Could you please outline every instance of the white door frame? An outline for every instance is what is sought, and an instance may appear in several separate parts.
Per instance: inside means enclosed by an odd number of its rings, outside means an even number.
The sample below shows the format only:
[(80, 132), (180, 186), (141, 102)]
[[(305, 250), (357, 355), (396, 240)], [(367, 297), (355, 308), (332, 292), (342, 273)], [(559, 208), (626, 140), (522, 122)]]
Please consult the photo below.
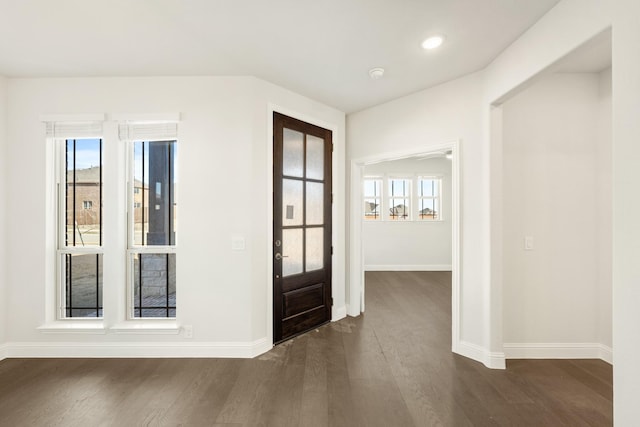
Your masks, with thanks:
[(349, 239), (349, 268), (350, 266), (347, 314), (351, 316), (357, 316), (364, 312), (365, 307), (364, 302), (364, 261), (362, 243), (362, 218), (363, 214), (362, 191), (362, 180), (364, 167), (371, 164), (425, 155), (436, 152), (452, 151), (452, 198), (451, 202), (452, 222), (452, 351), (457, 354), (460, 340), (459, 328), (461, 311), (460, 306), (460, 166), (460, 144), (458, 140), (453, 142), (431, 145), (409, 151), (385, 153), (379, 155), (351, 160), (349, 221), (350, 226)]

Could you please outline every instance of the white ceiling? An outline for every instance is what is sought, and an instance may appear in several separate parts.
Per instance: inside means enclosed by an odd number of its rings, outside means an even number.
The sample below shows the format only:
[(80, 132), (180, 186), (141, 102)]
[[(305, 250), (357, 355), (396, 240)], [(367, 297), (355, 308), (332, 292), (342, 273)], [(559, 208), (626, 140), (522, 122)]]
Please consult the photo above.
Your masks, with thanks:
[[(146, 76), (209, 75), (254, 75), (347, 112), (354, 112), (443, 82), (483, 68), (560, 0), (108, 0), (0, 0), (0, 74), (10, 77)], [(424, 51), (420, 46), (421, 40), (434, 33), (445, 33), (447, 42), (437, 51)], [(373, 81), (368, 76), (368, 69), (381, 66), (387, 70), (383, 79)]]

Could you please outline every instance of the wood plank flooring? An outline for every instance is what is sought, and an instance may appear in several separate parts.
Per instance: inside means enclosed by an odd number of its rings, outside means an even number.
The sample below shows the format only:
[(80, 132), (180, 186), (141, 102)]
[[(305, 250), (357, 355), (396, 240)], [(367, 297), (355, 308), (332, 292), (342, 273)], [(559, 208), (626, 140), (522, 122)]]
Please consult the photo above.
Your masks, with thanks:
[(367, 312), (362, 316), (333, 323), (287, 342), (253, 360), (233, 359), (8, 359), (0, 362), (0, 426), (310, 426), (612, 426), (612, 370), (610, 365), (598, 360), (511, 360), (506, 371), (488, 370), (483, 365), (450, 353), (450, 273), (377, 272), (366, 274)]

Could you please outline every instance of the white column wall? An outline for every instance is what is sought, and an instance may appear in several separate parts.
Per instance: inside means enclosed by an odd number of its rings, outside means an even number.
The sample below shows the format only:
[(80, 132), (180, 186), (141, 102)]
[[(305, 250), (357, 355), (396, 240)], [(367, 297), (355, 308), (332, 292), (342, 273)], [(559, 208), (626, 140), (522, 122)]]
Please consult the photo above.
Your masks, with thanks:
[(610, 68), (599, 73), (598, 96), (597, 130), (596, 159), (597, 163), (596, 176), (596, 196), (598, 206), (596, 212), (598, 216), (596, 225), (598, 248), (597, 258), (598, 308), (598, 342), (609, 349), (613, 349), (613, 303), (612, 299), (613, 291), (613, 274), (612, 270), (613, 250), (613, 200), (612, 196), (613, 184), (613, 164), (612, 103), (612, 69)]
[(640, 365), (637, 360), (640, 349), (640, 311), (638, 307), (640, 300), (640, 228), (637, 223), (640, 210), (640, 199), (637, 195), (640, 181), (640, 119), (640, 58), (638, 54), (640, 3), (636, 0), (614, 0), (613, 51), (613, 90), (612, 101), (613, 119), (612, 124), (613, 134), (613, 313), (614, 383), (614, 419), (617, 426), (635, 426), (638, 422), (638, 397), (640, 393)]
[(6, 198), (6, 188), (8, 184), (7, 179), (5, 157), (7, 138), (7, 130), (6, 126), (7, 115), (6, 106), (7, 98), (6, 94), (7, 86), (7, 78), (0, 76), (0, 360), (5, 357), (4, 345), (6, 341), (6, 337), (7, 323), (8, 319), (7, 314), (8, 307), (7, 300), (8, 293), (7, 280), (7, 268), (6, 259), (7, 237), (6, 235), (7, 225), (5, 212), (7, 208), (8, 202)]

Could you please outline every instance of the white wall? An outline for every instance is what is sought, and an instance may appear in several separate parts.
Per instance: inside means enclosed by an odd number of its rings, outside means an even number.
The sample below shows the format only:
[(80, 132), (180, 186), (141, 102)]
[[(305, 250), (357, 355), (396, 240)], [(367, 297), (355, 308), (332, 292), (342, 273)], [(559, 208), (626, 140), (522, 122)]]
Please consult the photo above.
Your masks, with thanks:
[(6, 313), (8, 308), (7, 303), (7, 283), (6, 244), (6, 223), (5, 212), (8, 202), (5, 196), (7, 181), (5, 159), (5, 150), (7, 138), (6, 120), (7, 116), (6, 106), (7, 96), (6, 98), (7, 82), (6, 78), (0, 76), (0, 359), (4, 358), (4, 351), (3, 346), (6, 341), (7, 318)]
[[(466, 354), (471, 354), (483, 345), (485, 308), (483, 304), (484, 290), (487, 286), (486, 259), (488, 230), (485, 225), (488, 221), (485, 206), (487, 202), (486, 193), (487, 182), (483, 159), (485, 155), (482, 145), (482, 102), (483, 79), (480, 72), (347, 116), (347, 162), (384, 155), (409, 151), (429, 151), (430, 146), (460, 140), (461, 188), (461, 291), (460, 300), (462, 315), (460, 327), (460, 338), (467, 349)], [(476, 353), (475, 358), (483, 357)]]
[(640, 263), (637, 258), (640, 253), (640, 228), (637, 223), (640, 210), (640, 200), (637, 196), (640, 179), (640, 122), (638, 118), (640, 110), (640, 59), (637, 53), (640, 30), (637, 19), (640, 14), (640, 3), (636, 0), (614, 0), (613, 51), (613, 88), (612, 103), (613, 117), (612, 126), (614, 139), (613, 152), (613, 277), (614, 281), (613, 302), (614, 389), (614, 419), (617, 426), (636, 426), (638, 419), (638, 397), (640, 393), (640, 365), (637, 360), (640, 349), (640, 312), (638, 305), (640, 298)]
[[(610, 361), (611, 332), (610, 328), (611, 274), (611, 204), (610, 197), (611, 167), (610, 162), (611, 134), (605, 132), (606, 122), (611, 114), (610, 103), (606, 103), (608, 83), (598, 73), (554, 74), (537, 82), (503, 104), (502, 118), (503, 122), (503, 276), (504, 338), (507, 357), (575, 357), (580, 350), (585, 356), (600, 357), (599, 344), (608, 345)], [(525, 235), (534, 238), (534, 250), (524, 250)], [(530, 353), (533, 344), (537, 353)]]
[[(8, 84), (8, 139), (13, 142), (6, 151), (8, 177), (13, 184), (8, 191), (7, 220), (20, 226), (9, 229), (8, 279), (10, 284), (9, 315), (14, 325), (8, 335), (14, 354), (36, 352), (45, 354), (59, 342), (81, 343), (104, 353), (102, 343), (125, 343), (128, 348), (146, 342), (160, 342), (158, 355), (168, 355), (173, 349), (187, 355), (252, 355), (252, 345), (264, 350), (270, 346), (270, 228), (268, 224), (271, 190), (268, 184), (271, 178), (269, 124), (269, 104), (277, 104), (284, 112), (319, 121), (336, 130), (334, 160), (338, 166), (344, 163), (344, 114), (273, 85), (250, 77), (185, 77), (177, 78), (9, 79)], [(125, 334), (85, 335), (68, 333), (44, 334), (36, 329), (46, 322), (45, 313), (52, 303), (44, 298), (53, 288), (52, 233), (50, 197), (46, 189), (48, 163), (41, 114), (96, 113), (147, 113), (180, 112), (183, 118), (179, 126), (179, 211), (177, 287), (179, 325), (193, 325), (193, 341), (177, 335)], [(124, 188), (119, 188), (105, 179), (104, 189), (105, 199), (105, 305), (124, 307), (124, 266), (120, 254), (124, 245), (124, 236), (110, 234), (108, 227), (124, 221)], [(117, 140), (115, 122), (105, 124), (105, 177), (116, 177), (122, 172), (113, 170), (123, 152)], [(344, 265), (337, 258), (333, 291), (335, 303), (344, 305)], [(122, 313), (105, 309), (105, 323), (108, 327), (122, 321)], [(246, 251), (231, 251), (232, 236), (245, 237)], [(335, 189), (344, 187), (344, 172), (339, 166), (334, 173)], [(337, 211), (333, 226), (339, 231), (344, 228), (344, 215)], [(336, 248), (344, 248), (343, 234), (334, 233)], [(238, 207), (231, 216), (221, 208), (221, 204)], [(338, 204), (345, 196), (338, 190)]]
[(362, 234), (365, 270), (409, 270), (416, 271), (451, 270), (452, 239), (451, 204), (451, 160), (441, 157), (421, 160), (406, 159), (382, 162), (365, 166), (363, 174), (374, 176), (403, 176), (416, 177), (422, 175), (442, 176), (441, 221), (364, 221)]

